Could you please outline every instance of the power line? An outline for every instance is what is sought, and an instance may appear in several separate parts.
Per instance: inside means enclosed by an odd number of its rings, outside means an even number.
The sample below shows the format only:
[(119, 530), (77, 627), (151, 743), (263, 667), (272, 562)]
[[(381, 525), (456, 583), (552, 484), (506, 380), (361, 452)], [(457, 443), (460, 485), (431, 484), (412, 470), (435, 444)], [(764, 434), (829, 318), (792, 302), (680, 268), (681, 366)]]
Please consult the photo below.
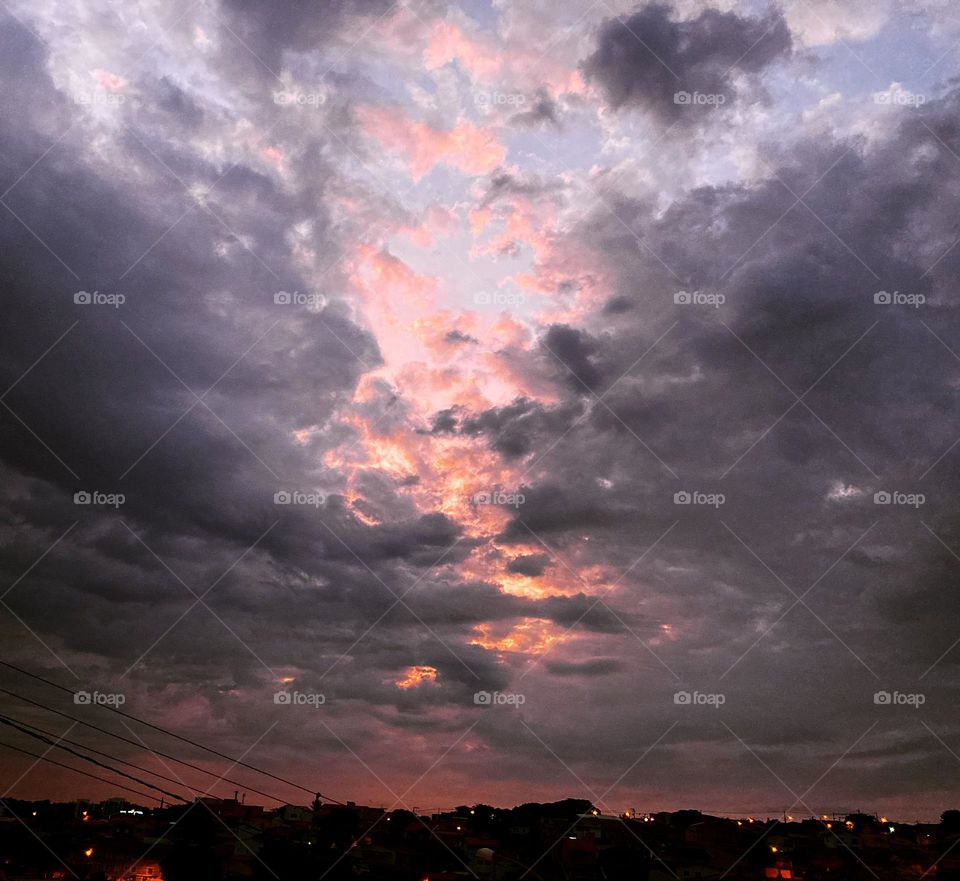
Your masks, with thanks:
[[(307, 793), (311, 795), (317, 795), (316, 791), (303, 786), (297, 783), (220, 752), (191, 739), (180, 735), (111, 706), (99, 705), (112, 712), (193, 746), (204, 750), (232, 763), (249, 769)], [(57, 683), (8, 662), (0, 660), (1, 665), (55, 688), (72, 695), (74, 691)], [(340, 805), (344, 803), (320, 794), (326, 800)]]
[(180, 780), (165, 775), (90, 746), (58, 735), (34, 725), (6, 716), (0, 716), (0, 721), (5, 719), (18, 725), (58, 739), (58, 743), (66, 743), (105, 757), (171, 783), (176, 784), (201, 795), (208, 795), (207, 791), (192, 786)]
[(0, 741), (0, 747), (2, 747), (22, 753), (38, 760), (42, 760), (82, 775), (108, 784), (117, 788), (132, 792), (140, 797), (150, 799), (162, 803), (162, 800), (153, 795), (140, 792), (131, 788), (107, 779), (73, 767), (57, 761), (46, 756), (33, 753), (19, 747)]
[(181, 796), (113, 767), (90, 756), (86, 756), (54, 739), (38, 733), (32, 732), (26, 728), (4, 718), (0, 717), (0, 724), (9, 726), (54, 748), (61, 749), (85, 761), (146, 786), (174, 799), (187, 803), (190, 802)]
[(282, 804), (289, 804), (287, 801), (225, 776), (219, 776), (214, 772), (156, 749), (150, 748), (139, 742), (115, 733), (94, 724), (5, 689), (0, 688), (0, 692), (60, 716), (141, 749), (145, 749), (157, 755), (218, 779), (218, 780), (238, 786)]

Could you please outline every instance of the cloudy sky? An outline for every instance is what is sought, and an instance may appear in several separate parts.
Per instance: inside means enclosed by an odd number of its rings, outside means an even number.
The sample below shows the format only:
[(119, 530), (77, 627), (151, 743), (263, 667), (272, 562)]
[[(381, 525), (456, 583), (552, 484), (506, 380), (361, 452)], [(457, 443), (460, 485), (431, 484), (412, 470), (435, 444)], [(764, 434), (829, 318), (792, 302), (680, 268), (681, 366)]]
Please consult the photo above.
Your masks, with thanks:
[[(343, 800), (424, 807), (584, 797), (612, 808), (806, 813), (853, 807), (926, 818), (956, 804), (960, 721), (955, 712), (960, 650), (959, 406), (960, 22), (946, 0), (780, 0), (561, 3), (538, 0), (137, 1), (3, 0), (0, 14), (0, 253), (4, 323), (0, 362), (1, 657), (77, 691), (124, 696), (126, 710)], [(106, 796), (111, 788), (0, 748), (0, 788), (20, 797)], [(121, 732), (111, 714), (6, 671), (0, 685)], [(0, 712), (62, 734), (71, 723), (4, 695)], [(68, 736), (158, 769), (155, 757), (77, 727)], [(178, 753), (223, 774), (228, 766), (197, 751)], [(11, 730), (0, 741), (37, 748)]]

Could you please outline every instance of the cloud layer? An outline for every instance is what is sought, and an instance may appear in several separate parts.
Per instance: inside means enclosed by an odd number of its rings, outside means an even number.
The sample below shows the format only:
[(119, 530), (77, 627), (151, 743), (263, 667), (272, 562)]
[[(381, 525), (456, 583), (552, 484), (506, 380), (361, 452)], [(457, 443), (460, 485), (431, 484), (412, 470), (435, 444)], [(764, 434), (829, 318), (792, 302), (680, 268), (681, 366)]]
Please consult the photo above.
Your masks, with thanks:
[[(882, 42), (905, 25), (894, 12), (858, 39), (862, 66), (848, 57), (827, 17), (815, 42), (791, 6), (740, 11), (685, 4), (582, 10), (367, 3), (205, 5), (174, 16), (159, 3), (113, 15), (91, 0), (54, 21), (42, 5), (18, 4), (0, 23), (0, 255), (6, 323), (0, 355), (4, 657), (74, 688), (126, 694), (128, 710), (228, 751), (284, 774), (303, 775), (333, 795), (378, 804), (418, 780), (411, 802), (514, 802), (574, 796), (650, 809), (695, 806), (780, 812), (825, 773), (799, 810), (857, 807), (935, 815), (948, 804), (942, 762), (960, 734), (954, 716), (960, 536), (955, 513), (959, 328), (956, 309), (959, 91), (947, 84), (949, 24), (929, 10), (908, 53), (927, 79), (909, 80)], [(72, 798), (85, 783), (39, 766), (14, 791)], [(281, 689), (324, 693), (322, 710), (274, 703)], [(521, 707), (478, 705), (479, 691), (525, 695)], [(49, 726), (49, 716), (5, 698), (3, 712)], [(875, 694), (924, 694), (923, 710), (875, 700)], [(2, 686), (46, 700), (28, 681), (4, 672)], [(0, 750), (6, 780), (28, 767)], [(682, 699), (684, 695), (723, 695), (722, 709)]]

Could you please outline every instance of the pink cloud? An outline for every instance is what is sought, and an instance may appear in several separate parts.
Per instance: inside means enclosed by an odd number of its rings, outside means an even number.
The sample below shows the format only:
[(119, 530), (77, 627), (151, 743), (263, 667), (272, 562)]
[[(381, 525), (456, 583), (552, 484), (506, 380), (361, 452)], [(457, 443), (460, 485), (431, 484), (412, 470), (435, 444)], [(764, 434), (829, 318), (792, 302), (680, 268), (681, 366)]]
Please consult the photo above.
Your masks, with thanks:
[(274, 146), (269, 146), (260, 149), (260, 155), (268, 162), (280, 170), (283, 166), (285, 155), (282, 149)]
[(454, 232), (460, 223), (460, 219), (455, 212), (440, 204), (435, 202), (430, 205), (425, 213), (424, 223), (439, 235), (448, 235)]
[(407, 161), (410, 173), (417, 181), (440, 162), (470, 175), (488, 174), (504, 161), (506, 151), (489, 130), (462, 120), (451, 129), (445, 130), (436, 129), (424, 123), (411, 120), (400, 111), (384, 107), (365, 107), (357, 111), (360, 123), (367, 136), (379, 141), (386, 149), (402, 155)]
[(107, 70), (101, 69), (96, 69), (91, 71), (91, 75), (97, 82), (100, 87), (109, 92), (113, 93), (118, 92), (126, 86), (126, 82), (118, 75)]
[(435, 24), (429, 36), (427, 46), (423, 53), (423, 63), (428, 70), (434, 70), (456, 60), (475, 79), (486, 79), (498, 73), (502, 66), (502, 62), (495, 47), (466, 35), (461, 28), (446, 21), (442, 21)]
[(424, 213), (420, 223), (410, 226), (401, 227), (398, 231), (419, 247), (425, 249), (432, 247), (437, 237), (445, 237), (454, 232), (460, 221), (454, 212), (438, 203), (432, 203)]
[(476, 84), (494, 85), (499, 84), (511, 91), (520, 88), (532, 93), (541, 87), (555, 97), (563, 93), (582, 94), (585, 90), (585, 84), (575, 64), (566, 63), (562, 52), (543, 53), (540, 47), (525, 38), (496, 42), (481, 34), (470, 34), (456, 24), (441, 20), (432, 27), (422, 54), (423, 65), (430, 71), (455, 61)]

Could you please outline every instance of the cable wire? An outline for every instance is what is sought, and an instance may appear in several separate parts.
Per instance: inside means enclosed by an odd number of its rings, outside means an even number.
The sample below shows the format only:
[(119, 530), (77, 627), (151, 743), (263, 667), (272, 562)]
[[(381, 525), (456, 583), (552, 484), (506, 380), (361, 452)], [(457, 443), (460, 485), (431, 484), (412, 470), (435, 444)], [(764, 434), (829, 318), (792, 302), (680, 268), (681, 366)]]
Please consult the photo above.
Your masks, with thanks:
[(153, 795), (140, 792), (131, 788), (107, 779), (73, 767), (49, 758), (46, 756), (33, 753), (19, 747), (0, 741), (0, 747), (4, 747), (24, 754), (30, 756), (35, 759), (42, 760), (90, 778), (104, 782), (112, 786), (134, 793), (140, 797), (150, 799), (162, 804), (162, 800)]
[[(242, 760), (235, 758), (198, 742), (108, 705), (98, 705), (112, 712), (193, 746), (211, 753), (236, 765), (244, 767), (312, 795), (319, 795), (327, 801), (342, 805), (344, 803), (323, 795), (300, 784), (257, 767)], [(64, 686), (8, 662), (0, 660), (1, 665), (55, 688), (72, 695), (74, 691)]]
[(28, 729), (6, 719), (0, 717), (0, 724), (6, 725), (47, 744), (52, 748), (61, 749), (76, 757), (155, 790), (174, 799), (188, 804), (189, 800), (146, 781), (111, 766), (94, 758), (86, 756), (54, 739), (41, 734), (32, 732)]
[(151, 747), (146, 746), (142, 743), (123, 736), (79, 718), (8, 690), (0, 688), (0, 692), (50, 712), (139, 748), (148, 750), (156, 755), (216, 778), (221, 781), (233, 784), (282, 804), (287, 804), (290, 802), (225, 776), (221, 776), (212, 771)]
[(166, 781), (183, 787), (201, 795), (208, 795), (206, 791), (192, 786), (178, 779), (170, 777), (127, 760), (79, 742), (70, 739), (66, 737), (60, 737), (54, 733), (26, 722), (8, 716), (0, 715), (0, 720), (5, 719), (18, 725), (49, 736), (58, 739), (58, 743), (66, 743), (110, 759)]

